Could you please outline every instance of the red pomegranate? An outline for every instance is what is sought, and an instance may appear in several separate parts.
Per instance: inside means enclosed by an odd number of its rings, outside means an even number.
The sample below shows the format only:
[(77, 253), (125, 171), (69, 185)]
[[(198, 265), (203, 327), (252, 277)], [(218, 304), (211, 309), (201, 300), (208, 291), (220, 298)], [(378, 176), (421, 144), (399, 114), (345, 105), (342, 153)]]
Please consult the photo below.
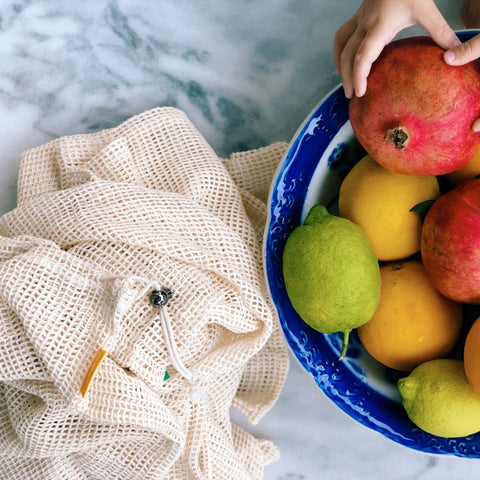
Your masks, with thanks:
[(434, 287), (446, 297), (463, 303), (480, 304), (480, 178), (466, 181), (440, 197), (434, 202), (424, 219), (421, 236), (421, 254), (426, 274)]
[(368, 87), (365, 96), (352, 98), (349, 109), (350, 119), (355, 136), (370, 155), (384, 167), (398, 173), (420, 175), (438, 175), (448, 173), (463, 167), (471, 160), (480, 144), (480, 133), (474, 133), (471, 129), (471, 124), (480, 114), (480, 64), (476, 61), (463, 66), (449, 66), (443, 59), (444, 50), (437, 46), (430, 37), (411, 37), (389, 43), (374, 63), (368, 78)]

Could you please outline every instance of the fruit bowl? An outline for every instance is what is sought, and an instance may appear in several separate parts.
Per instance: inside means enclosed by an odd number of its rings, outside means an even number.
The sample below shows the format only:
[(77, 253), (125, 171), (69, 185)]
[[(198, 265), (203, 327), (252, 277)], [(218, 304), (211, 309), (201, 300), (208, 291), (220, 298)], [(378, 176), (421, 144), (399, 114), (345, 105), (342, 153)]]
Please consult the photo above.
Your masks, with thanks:
[[(353, 135), (348, 116), (348, 99), (344, 96), (342, 87), (338, 86), (317, 105), (295, 134), (276, 172), (270, 192), (267, 223), (265, 232), (264, 253), (266, 275), (271, 297), (276, 307), (284, 335), (291, 350), (302, 366), (313, 378), (323, 392), (340, 408), (355, 420), (394, 441), (407, 447), (424, 452), (474, 458), (480, 458), (480, 434), (450, 439), (433, 436), (416, 427), (409, 419), (402, 405), (396, 385), (397, 376), (368, 355), (358, 339), (356, 332), (352, 332), (347, 354), (343, 360), (339, 360), (342, 343), (342, 334), (322, 334), (314, 330), (303, 322), (292, 307), (286, 294), (282, 271), (282, 255), (286, 240), (295, 227), (301, 224), (311, 207), (318, 203), (326, 206), (331, 213), (336, 213), (336, 205), (340, 184), (348, 172), (365, 153)], [(480, 32), (475, 30), (456, 32), (462, 41), (466, 41)]]

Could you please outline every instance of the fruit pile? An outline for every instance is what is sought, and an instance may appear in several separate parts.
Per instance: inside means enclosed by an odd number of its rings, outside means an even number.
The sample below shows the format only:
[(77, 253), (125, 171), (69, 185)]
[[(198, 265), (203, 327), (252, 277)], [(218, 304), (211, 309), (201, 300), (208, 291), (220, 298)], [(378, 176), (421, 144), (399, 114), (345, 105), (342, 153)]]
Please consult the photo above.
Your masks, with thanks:
[(447, 438), (465, 436), (480, 431), (480, 317), (475, 314), (480, 304), (480, 177), (480, 134), (472, 131), (471, 125), (480, 114), (480, 71), (477, 61), (462, 67), (449, 67), (443, 60), (443, 51), (427, 37), (415, 37), (390, 43), (373, 65), (366, 94), (350, 101), (350, 120), (356, 137), (368, 153), (355, 165), (342, 182), (339, 193), (338, 216), (329, 214), (323, 206), (314, 206), (303, 224), (295, 229), (287, 240), (283, 256), (284, 281), (291, 304), (306, 323), (322, 333), (344, 332), (343, 357), (347, 348), (349, 332), (356, 328), (361, 342), (372, 357), (399, 374), (397, 385), (407, 414), (417, 426), (429, 433)]

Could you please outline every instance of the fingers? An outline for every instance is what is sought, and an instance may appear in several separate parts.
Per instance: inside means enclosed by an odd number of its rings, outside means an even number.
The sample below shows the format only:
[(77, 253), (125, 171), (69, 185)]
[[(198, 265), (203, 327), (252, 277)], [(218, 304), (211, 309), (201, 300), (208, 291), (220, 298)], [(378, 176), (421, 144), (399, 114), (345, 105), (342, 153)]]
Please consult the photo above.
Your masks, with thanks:
[(343, 85), (346, 97), (350, 98), (354, 95), (353, 72), (356, 55), (358, 49), (363, 40), (363, 33), (357, 29), (351, 37), (350, 37), (343, 50), (340, 57), (340, 70), (342, 77)]
[(346, 98), (350, 98), (354, 95), (361, 96), (365, 94), (367, 85), (367, 78), (373, 62), (377, 59), (385, 45), (392, 39), (395, 34), (386, 35), (389, 29), (379, 27), (367, 31), (357, 25), (356, 17), (354, 17), (344, 24), (336, 33), (334, 43), (334, 56), (337, 73), (341, 75)]
[(424, 27), (438, 45), (446, 50), (454, 48), (462, 44), (443, 16), (433, 2), (427, 3), (420, 3), (416, 5), (418, 6), (419, 10), (416, 14), (418, 23)]
[(445, 52), (444, 57), (445, 62), (451, 65), (456, 66), (463, 65), (480, 57), (480, 35), (477, 35), (468, 41), (455, 47), (450, 49)]
[(373, 63), (379, 56), (384, 47), (405, 27), (418, 23), (424, 27), (438, 45), (446, 50), (445, 61), (453, 65), (460, 65), (480, 56), (480, 35), (465, 44), (461, 43), (436, 6), (433, 0), (412, 1), (400, 3), (394, 0), (364, 0), (358, 12), (340, 28), (335, 36), (334, 49), (334, 56), (337, 73), (341, 74), (346, 97), (351, 98), (354, 94), (361, 97), (365, 94), (367, 86), (367, 79)]
[(348, 41), (355, 31), (356, 29), (356, 22), (354, 17), (347, 22), (336, 32), (334, 40), (334, 58), (336, 69), (338, 74), (342, 75), (341, 68), (341, 55)]
[(366, 93), (367, 85), (367, 78), (370, 72), (372, 65), (380, 55), (383, 49), (392, 39), (395, 34), (392, 32), (387, 33), (387, 31), (379, 28), (367, 34), (357, 49), (353, 63), (353, 70), (352, 74), (353, 88), (356, 96), (361, 97)]

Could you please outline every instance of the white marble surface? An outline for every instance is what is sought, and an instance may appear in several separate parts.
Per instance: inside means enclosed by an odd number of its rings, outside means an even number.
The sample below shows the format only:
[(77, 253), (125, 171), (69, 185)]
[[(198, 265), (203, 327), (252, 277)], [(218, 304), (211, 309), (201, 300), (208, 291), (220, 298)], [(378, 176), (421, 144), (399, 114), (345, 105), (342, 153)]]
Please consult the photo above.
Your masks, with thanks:
[[(236, 0), (221, 2), (217, 0), (124, 0), (68, 2), (57, 0), (3, 0), (0, 5), (0, 157), (2, 169), (0, 196), (0, 214), (14, 208), (19, 156), (22, 151), (64, 134), (91, 132), (116, 125), (129, 116), (158, 105), (174, 105), (185, 111), (219, 155), (289, 139), (315, 104), (340, 80), (334, 73), (332, 46), (334, 31), (353, 14), (361, 1), (297, 0)], [(265, 469), (265, 480), (370, 479), (433, 479), (472, 478), (480, 468), (478, 461), (421, 454), (398, 445), (353, 421), (329, 401), (296, 362), (292, 361), (287, 383), (277, 403), (258, 425), (248, 429), (256, 435), (274, 440), (280, 449), (281, 459)], [(460, 0), (444, 0), (437, 3), (454, 27), (461, 28), (459, 17)]]

